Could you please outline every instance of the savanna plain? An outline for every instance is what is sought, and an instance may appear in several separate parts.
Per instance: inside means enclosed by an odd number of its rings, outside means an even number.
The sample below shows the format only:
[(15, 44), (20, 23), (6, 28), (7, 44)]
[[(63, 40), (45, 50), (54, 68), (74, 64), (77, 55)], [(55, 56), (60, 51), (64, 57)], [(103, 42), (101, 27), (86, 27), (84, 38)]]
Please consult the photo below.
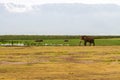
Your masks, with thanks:
[(0, 80), (120, 80), (120, 46), (42, 46), (36, 47), (32, 46), (30, 47), (0, 47)]

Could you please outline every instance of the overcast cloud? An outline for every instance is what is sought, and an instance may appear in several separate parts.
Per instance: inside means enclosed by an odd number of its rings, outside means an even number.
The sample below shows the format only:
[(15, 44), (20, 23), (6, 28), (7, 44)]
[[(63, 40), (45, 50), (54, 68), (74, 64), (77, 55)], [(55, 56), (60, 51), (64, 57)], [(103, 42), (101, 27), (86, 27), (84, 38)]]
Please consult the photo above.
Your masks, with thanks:
[[(65, 3), (76, 3), (91, 4), (113, 4), (120, 5), (120, 0), (0, 0), (0, 3), (5, 5), (6, 9), (11, 12), (27, 12), (33, 10), (32, 6), (35, 5), (47, 4), (51, 4), (56, 3), (56, 4)], [(23, 7), (17, 7), (19, 6), (25, 6)], [(14, 5), (11, 5), (12, 2)]]
[(120, 2), (119, 0), (0, 0), (0, 33), (1, 35), (6, 34), (29, 34), (48, 35), (79, 35), (83, 34), (96, 35), (119, 35), (120, 33), (120, 8), (119, 4)]

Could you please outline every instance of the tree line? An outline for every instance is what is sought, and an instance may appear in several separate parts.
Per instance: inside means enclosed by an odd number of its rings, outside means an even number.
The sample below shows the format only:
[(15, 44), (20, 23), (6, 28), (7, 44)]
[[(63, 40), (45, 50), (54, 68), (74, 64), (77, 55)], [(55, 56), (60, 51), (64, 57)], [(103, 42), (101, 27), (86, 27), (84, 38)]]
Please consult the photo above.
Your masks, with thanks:
[[(43, 40), (48, 39), (79, 39), (81, 38), (79, 37), (83, 35), (2, 35), (0, 37), (0, 41), (7, 40), (32, 40), (45, 39)], [(94, 36), (95, 40), (96, 39), (101, 39), (114, 38), (120, 38), (120, 36)], [(94, 35), (90, 35), (91, 36), (92, 36)], [(88, 36), (89, 36), (89, 35), (88, 35)]]

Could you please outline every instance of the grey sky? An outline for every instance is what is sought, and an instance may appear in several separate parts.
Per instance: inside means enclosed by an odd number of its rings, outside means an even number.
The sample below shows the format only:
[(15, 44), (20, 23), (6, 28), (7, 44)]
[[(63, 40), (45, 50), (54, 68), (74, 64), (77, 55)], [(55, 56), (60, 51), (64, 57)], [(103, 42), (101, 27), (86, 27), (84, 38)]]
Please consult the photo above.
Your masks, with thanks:
[[(113, 4), (84, 4), (76, 3), (74, 4), (63, 3), (59, 4), (52, 4), (34, 5), (33, 4), (32, 9), (31, 11), (23, 12), (12, 12), (8, 10), (4, 4), (0, 4), (0, 33), (1, 35), (6, 34), (29, 34), (48, 35), (79, 35), (83, 34), (98, 35), (119, 35), (120, 33), (120, 6)], [(17, 7), (17, 9), (21, 8), (21, 10), (23, 10), (25, 6), (23, 5), (17, 5), (13, 3), (9, 3), (8, 5), (7, 3), (7, 7), (12, 8)]]

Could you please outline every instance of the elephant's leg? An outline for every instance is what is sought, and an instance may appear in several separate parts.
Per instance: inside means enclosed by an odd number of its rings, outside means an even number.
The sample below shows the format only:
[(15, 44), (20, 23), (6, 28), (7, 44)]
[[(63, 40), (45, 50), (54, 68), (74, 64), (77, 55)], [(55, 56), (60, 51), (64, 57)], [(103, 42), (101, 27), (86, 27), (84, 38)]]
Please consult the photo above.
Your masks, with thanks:
[(85, 40), (84, 45), (85, 47), (87, 42)]
[(93, 46), (95, 46), (95, 42), (93, 42)]
[(79, 43), (79, 46), (83, 45), (82, 44), (81, 40)]
[(89, 46), (91, 46), (91, 42), (90, 41)]

